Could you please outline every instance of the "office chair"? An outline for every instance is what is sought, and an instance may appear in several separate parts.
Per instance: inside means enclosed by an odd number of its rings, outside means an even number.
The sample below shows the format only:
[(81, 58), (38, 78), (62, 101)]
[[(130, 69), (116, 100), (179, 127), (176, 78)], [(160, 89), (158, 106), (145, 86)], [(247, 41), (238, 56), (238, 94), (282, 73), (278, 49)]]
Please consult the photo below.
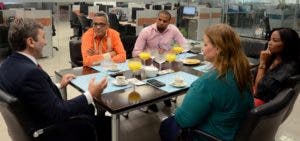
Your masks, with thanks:
[(124, 28), (122, 28), (122, 27), (119, 23), (119, 21), (116, 15), (117, 14), (111, 13), (108, 14), (108, 15), (110, 26), (110, 28), (112, 28), (119, 32), (120, 34), (123, 30), (124, 32)]
[(81, 40), (70, 40), (69, 43), (70, 57), (71, 61), (70, 61), (72, 69), (74, 67), (79, 67), (83, 65), (83, 61), (81, 51)]
[(132, 58), (132, 53), (137, 37), (138, 36), (132, 35), (124, 35), (122, 36), (121, 34), (121, 41), (123, 45), (126, 52), (126, 58), (128, 59)]
[[(253, 108), (247, 115), (243, 122), (241, 124), (240, 128), (237, 132), (234, 140), (237, 141), (274, 141), (278, 129), (286, 115), (289, 109), (290, 103), (292, 103), (295, 92), (292, 88), (286, 88), (281, 90), (275, 98), (267, 103), (258, 107)], [(221, 139), (197, 129), (187, 128), (188, 129), (183, 129), (179, 136), (179, 140), (186, 141), (192, 141), (195, 136), (200, 136), (210, 141), (221, 141)]]
[(81, 141), (79, 140), (84, 140), (97, 141), (97, 135), (95, 126), (91, 120), (86, 116), (78, 116), (72, 117), (62, 122), (53, 124), (43, 128), (36, 130), (29, 128), (28, 124), (32, 122), (28, 113), (25, 108), (26, 106), (17, 98), (5, 92), (0, 89), (0, 111), (5, 122), (7, 127), (9, 136), (11, 137), (12, 141), (42, 141), (59, 140), (63, 141), (64, 140), (68, 140), (68, 136), (66, 134), (70, 133), (69, 125), (74, 125), (72, 129), (72, 134), (74, 130), (78, 133), (85, 131), (90, 135), (83, 135), (75, 134), (69, 135), (76, 140)]
[(289, 106), (289, 108), (282, 122), (284, 122), (290, 114), (292, 111), (295, 103), (300, 92), (300, 74), (296, 74), (298, 75), (291, 76), (288, 81), (287, 84), (287, 86), (293, 86), (293, 87), (295, 91), (295, 93), (292, 99), (292, 101)]
[(78, 17), (76, 13), (72, 11), (70, 15), (70, 25), (72, 29), (73, 27), (74, 35), (69, 38), (72, 39), (76, 37), (77, 37), (78, 40), (82, 35), (82, 28)]
[(258, 39), (246, 37), (241, 36), (241, 46), (245, 53), (247, 57), (258, 59), (260, 57), (260, 53), (261, 51), (266, 49), (267, 47), (267, 45), (268, 41), (266, 40)]
[(83, 33), (88, 30), (91, 26), (91, 20), (87, 19), (88, 18), (83, 15), (79, 15), (78, 18), (81, 26), (82, 32)]

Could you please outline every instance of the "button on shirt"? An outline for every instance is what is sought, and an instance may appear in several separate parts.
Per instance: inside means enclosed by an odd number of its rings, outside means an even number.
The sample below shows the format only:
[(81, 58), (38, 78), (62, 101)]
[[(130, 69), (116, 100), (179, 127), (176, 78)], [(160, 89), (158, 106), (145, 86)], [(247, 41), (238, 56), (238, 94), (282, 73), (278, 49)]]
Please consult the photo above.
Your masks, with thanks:
[(171, 44), (173, 43), (177, 43), (181, 45), (182, 46), (184, 46), (186, 41), (184, 37), (176, 26), (169, 24), (166, 30), (162, 33), (161, 33), (157, 30), (157, 26), (156, 23), (146, 27), (140, 32), (138, 37), (136, 41), (134, 49), (132, 53), (133, 57), (137, 57), (139, 53), (147, 49), (148, 48), (158, 48), (158, 47), (166, 50), (170, 50), (171, 48)]

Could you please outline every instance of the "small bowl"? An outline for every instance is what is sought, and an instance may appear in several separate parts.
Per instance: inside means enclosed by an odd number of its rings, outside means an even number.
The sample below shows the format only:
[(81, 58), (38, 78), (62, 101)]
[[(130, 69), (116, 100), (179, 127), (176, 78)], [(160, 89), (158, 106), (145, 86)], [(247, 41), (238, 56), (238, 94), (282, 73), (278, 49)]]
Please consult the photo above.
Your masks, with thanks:
[(157, 76), (158, 72), (158, 68), (157, 68), (153, 66), (145, 66), (144, 69), (146, 78), (147, 77), (153, 77)]

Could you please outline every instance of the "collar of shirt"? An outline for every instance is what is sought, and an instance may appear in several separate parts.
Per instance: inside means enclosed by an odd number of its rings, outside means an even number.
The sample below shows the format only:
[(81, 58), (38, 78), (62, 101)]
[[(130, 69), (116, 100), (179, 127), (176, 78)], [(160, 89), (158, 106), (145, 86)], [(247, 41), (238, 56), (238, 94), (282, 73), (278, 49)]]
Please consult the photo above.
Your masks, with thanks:
[[(157, 24), (156, 23), (152, 25), (151, 28), (157, 32), (159, 32), (160, 33), (157, 28)], [(170, 27), (169, 25), (171, 24), (169, 24), (165, 30), (160, 34), (162, 34), (168, 31)]]
[(38, 63), (36, 59), (32, 56), (24, 52), (17, 51), (19, 52), (16, 53), (19, 53), (25, 56), (31, 60), (37, 65), (38, 65)]

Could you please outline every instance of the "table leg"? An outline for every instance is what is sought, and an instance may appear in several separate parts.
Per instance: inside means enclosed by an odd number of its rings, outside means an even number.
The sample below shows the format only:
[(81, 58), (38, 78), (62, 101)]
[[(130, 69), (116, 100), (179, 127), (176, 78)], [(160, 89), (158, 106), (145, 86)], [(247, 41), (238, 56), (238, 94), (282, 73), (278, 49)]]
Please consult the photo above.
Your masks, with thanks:
[(118, 114), (112, 114), (112, 141), (119, 141), (120, 124), (120, 115)]

